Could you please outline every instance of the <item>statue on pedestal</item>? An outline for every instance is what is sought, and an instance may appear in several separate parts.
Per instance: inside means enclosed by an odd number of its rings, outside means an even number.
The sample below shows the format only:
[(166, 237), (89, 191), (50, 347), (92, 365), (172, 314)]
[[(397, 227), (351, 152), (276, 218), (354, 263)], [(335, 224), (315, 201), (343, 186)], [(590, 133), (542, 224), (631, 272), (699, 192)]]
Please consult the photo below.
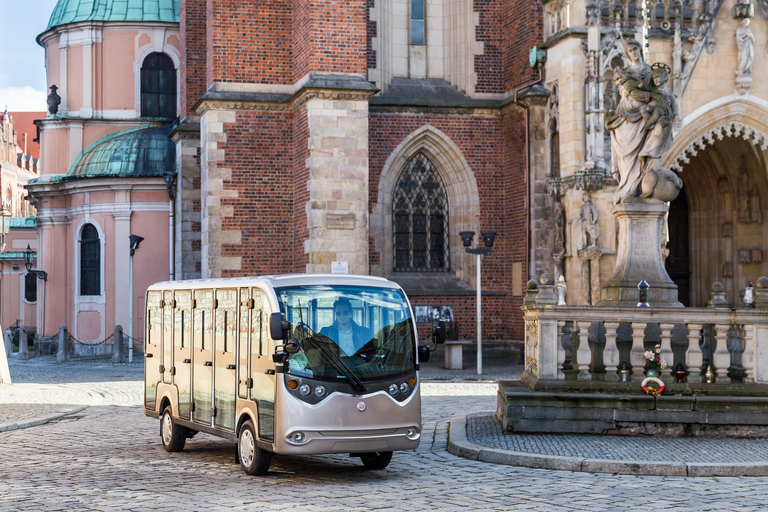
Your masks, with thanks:
[(677, 113), (677, 106), (673, 94), (666, 86), (670, 71), (667, 65), (659, 63), (652, 68), (643, 60), (641, 44), (634, 40), (626, 41), (625, 52), (631, 64), (614, 70), (614, 77), (619, 93), (619, 101), (615, 109), (606, 115), (606, 126), (611, 134), (611, 160), (613, 174), (619, 185), (614, 195), (614, 203), (632, 202), (641, 197), (662, 202), (674, 200), (683, 184), (675, 172), (660, 167), (659, 160), (672, 144), (672, 125)]

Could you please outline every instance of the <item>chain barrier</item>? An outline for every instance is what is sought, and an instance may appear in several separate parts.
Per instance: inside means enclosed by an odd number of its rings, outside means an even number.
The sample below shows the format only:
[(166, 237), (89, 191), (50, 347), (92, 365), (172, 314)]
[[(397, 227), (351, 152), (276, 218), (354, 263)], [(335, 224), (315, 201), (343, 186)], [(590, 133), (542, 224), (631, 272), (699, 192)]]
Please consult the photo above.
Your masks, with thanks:
[(70, 344), (74, 342), (81, 345), (90, 346), (96, 346), (104, 344), (114, 337), (114, 334), (112, 334), (105, 339), (100, 341), (94, 342), (85, 342), (81, 340), (77, 339), (77, 338), (67, 331), (66, 334), (68, 336), (68, 340)]
[(143, 345), (144, 341), (143, 339), (135, 338), (123, 333), (123, 336), (124, 340), (129, 340), (130, 342), (131, 340), (134, 345)]

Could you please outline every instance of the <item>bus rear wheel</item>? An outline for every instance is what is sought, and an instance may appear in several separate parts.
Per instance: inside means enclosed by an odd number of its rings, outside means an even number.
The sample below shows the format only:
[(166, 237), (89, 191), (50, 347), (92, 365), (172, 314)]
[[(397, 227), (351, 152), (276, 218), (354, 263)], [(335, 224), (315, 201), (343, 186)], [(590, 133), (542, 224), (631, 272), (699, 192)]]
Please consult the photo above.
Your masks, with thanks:
[(361, 456), (361, 461), (367, 468), (374, 469), (383, 469), (387, 467), (391, 461), (393, 452), (389, 451), (390, 452), (373, 452), (363, 453)]
[(255, 431), (253, 424), (249, 419), (241, 427), (238, 437), (238, 454), (241, 467), (246, 474), (253, 476), (259, 476), (267, 473), (271, 462), (272, 453), (258, 447), (256, 440)]
[(164, 449), (168, 452), (177, 452), (183, 450), (187, 436), (187, 429), (174, 423), (172, 415), (172, 409), (170, 405), (164, 409), (161, 419), (160, 433)]

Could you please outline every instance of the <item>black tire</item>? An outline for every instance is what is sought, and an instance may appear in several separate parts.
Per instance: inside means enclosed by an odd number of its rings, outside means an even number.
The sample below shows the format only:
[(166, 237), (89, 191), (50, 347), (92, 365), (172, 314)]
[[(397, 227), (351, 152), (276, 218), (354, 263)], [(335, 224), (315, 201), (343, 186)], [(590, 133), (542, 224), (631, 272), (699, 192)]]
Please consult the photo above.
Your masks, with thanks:
[(393, 452), (389, 451), (390, 452), (369, 452), (361, 455), (361, 461), (368, 469), (383, 469), (387, 467), (391, 461)]
[(186, 440), (188, 436), (188, 432), (186, 428), (175, 424), (172, 415), (172, 409), (170, 405), (165, 408), (161, 417), (160, 433), (164, 449), (168, 452), (177, 452), (183, 450)]
[(267, 474), (271, 461), (272, 453), (258, 447), (256, 440), (255, 430), (252, 421), (246, 420), (241, 428), (238, 437), (237, 453), (240, 465), (244, 472), (251, 476), (258, 476)]

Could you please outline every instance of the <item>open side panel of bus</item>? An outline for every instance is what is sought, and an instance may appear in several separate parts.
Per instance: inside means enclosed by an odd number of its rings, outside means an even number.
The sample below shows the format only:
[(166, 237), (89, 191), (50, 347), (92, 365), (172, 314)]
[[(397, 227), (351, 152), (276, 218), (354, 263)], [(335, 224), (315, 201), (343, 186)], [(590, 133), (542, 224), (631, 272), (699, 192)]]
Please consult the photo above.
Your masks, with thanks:
[(162, 356), (162, 293), (158, 291), (150, 291), (147, 295), (146, 307), (145, 344), (144, 350), (145, 354), (145, 408), (151, 411), (155, 411), (157, 398), (157, 386), (161, 378)]

